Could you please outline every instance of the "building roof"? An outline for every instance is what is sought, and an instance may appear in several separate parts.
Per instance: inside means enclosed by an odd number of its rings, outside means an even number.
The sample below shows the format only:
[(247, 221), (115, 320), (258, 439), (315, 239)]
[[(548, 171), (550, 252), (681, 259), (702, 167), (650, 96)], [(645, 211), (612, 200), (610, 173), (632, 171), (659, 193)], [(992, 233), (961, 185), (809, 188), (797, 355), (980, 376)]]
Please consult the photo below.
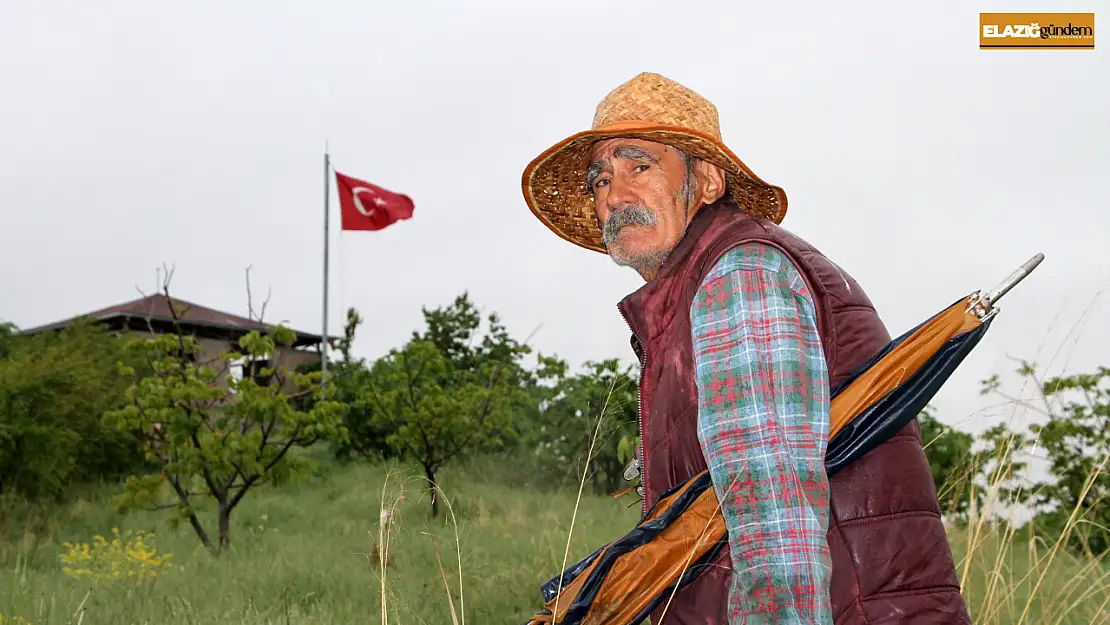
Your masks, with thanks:
[[(141, 327), (149, 323), (161, 326), (174, 323), (170, 305), (170, 299), (161, 293), (149, 296), (123, 303), (23, 331), (22, 334), (32, 334), (44, 331), (62, 329), (80, 318), (91, 318), (99, 322), (116, 324)], [(177, 308), (186, 307), (185, 313), (179, 315), (179, 321), (184, 328), (199, 329), (236, 336), (240, 336), (255, 330), (265, 332), (274, 326), (244, 317), (195, 304), (175, 297), (173, 301)], [(297, 335), (296, 346), (320, 344), (321, 335), (294, 330)]]

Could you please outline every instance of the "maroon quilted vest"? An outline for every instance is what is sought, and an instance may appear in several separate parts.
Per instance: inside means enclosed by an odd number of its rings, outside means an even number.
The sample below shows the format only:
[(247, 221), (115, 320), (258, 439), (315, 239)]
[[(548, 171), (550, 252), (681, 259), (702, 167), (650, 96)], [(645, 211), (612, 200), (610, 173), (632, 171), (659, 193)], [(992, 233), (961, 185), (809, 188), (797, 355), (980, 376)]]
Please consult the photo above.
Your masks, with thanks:
[[(632, 342), (642, 368), (641, 392), (642, 462), (647, 507), (653, 504), (661, 493), (708, 468), (696, 434), (697, 404), (689, 311), (698, 286), (719, 258), (732, 247), (749, 242), (768, 244), (782, 250), (799, 268), (816, 303), (819, 328), (833, 389), (892, 339), (870, 300), (854, 279), (804, 241), (771, 222), (746, 215), (727, 199), (699, 210), (681, 242), (668, 257), (658, 276), (618, 304), (633, 333)], [(831, 477), (831, 503), (828, 536), (832, 559), (831, 602), (836, 625), (920, 624), (971, 625), (960, 590), (917, 420), (913, 421), (890, 439)], [(678, 591), (666, 613), (667, 625), (726, 625), (731, 565), (727, 550), (692, 584)], [(652, 615), (657, 624), (662, 608)]]

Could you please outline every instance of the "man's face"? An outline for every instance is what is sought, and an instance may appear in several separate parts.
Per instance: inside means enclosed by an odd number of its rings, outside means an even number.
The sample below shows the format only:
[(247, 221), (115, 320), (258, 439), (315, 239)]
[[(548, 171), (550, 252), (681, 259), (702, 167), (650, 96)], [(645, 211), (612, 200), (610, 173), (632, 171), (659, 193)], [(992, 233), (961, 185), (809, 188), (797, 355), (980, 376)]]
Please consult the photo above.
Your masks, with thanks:
[(591, 150), (587, 181), (594, 195), (595, 211), (602, 232), (604, 244), (611, 258), (619, 265), (632, 267), (648, 281), (655, 275), (666, 256), (680, 241), (690, 220), (700, 205), (714, 201), (723, 193), (724, 185), (723, 173), (719, 168), (689, 157), (667, 145), (638, 139), (614, 138), (597, 142)]

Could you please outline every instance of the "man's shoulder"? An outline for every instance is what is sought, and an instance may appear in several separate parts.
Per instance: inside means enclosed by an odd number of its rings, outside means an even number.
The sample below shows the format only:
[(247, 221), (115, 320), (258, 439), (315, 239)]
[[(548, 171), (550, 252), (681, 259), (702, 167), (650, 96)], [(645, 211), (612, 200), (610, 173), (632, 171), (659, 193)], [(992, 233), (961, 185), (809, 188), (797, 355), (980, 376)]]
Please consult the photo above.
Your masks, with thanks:
[(758, 241), (750, 241), (733, 246), (720, 256), (707, 275), (706, 281), (720, 278), (732, 272), (741, 272), (760, 271), (772, 273), (795, 273), (796, 269), (787, 255), (776, 246)]

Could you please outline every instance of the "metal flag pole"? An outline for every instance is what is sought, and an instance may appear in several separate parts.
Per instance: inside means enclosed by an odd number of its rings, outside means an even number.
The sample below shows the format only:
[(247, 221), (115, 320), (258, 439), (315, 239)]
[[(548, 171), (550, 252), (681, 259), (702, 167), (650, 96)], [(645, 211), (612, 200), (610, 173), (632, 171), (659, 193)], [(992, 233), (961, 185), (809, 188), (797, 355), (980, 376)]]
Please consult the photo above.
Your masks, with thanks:
[(328, 355), (328, 298), (329, 276), (329, 207), (330, 191), (329, 184), (330, 162), (327, 141), (325, 141), (324, 168), (324, 236), (323, 271), (323, 317), (322, 321), (321, 366), (322, 375), (321, 386), (321, 391), (326, 390)]

